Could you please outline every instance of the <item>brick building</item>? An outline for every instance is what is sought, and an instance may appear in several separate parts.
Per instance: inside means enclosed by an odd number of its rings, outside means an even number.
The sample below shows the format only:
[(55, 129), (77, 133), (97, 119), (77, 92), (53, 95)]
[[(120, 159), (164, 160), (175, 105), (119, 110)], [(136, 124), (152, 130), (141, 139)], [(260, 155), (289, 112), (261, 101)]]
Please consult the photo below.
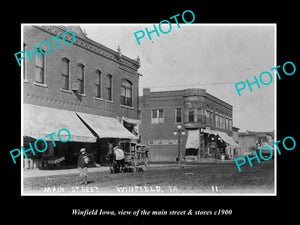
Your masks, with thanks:
[[(29, 26), (23, 25), (23, 46), (31, 55), (32, 61), (27, 55), (22, 61), (23, 85), (23, 125), (24, 149), (29, 148), (28, 143), (37, 138), (47, 139), (48, 147), (47, 151), (34, 157), (39, 159), (64, 158), (67, 165), (76, 163), (78, 151), (81, 147), (85, 147), (90, 154), (95, 158), (96, 163), (101, 163), (105, 161), (104, 155), (109, 151), (113, 143), (121, 139), (131, 140), (137, 137), (135, 126), (139, 124), (138, 117), (138, 96), (139, 76), (138, 69), (140, 65), (139, 58), (132, 59), (122, 54), (120, 48), (115, 51), (88, 38), (79, 26)], [(44, 137), (53, 132), (57, 133), (62, 128), (67, 128), (71, 133), (71, 140), (67, 143), (57, 142), (54, 147), (50, 138)], [(67, 31), (72, 31), (76, 37), (75, 43), (67, 45), (63, 40), (62, 36)], [(69, 33), (65, 35), (65, 40), (70, 43), (74, 41), (73, 36)], [(46, 43), (36, 50), (44, 40), (52, 43), (52, 52), (50, 45)], [(60, 34), (56, 41), (52, 38)], [(58, 141), (56, 134), (53, 140)], [(59, 43), (61, 49), (57, 48)], [(41, 51), (46, 53), (50, 54), (42, 54)]]
[[(215, 159), (220, 158), (222, 154), (228, 158), (232, 158), (236, 156), (235, 150), (238, 145), (232, 138), (232, 111), (233, 107), (229, 104), (210, 94), (203, 89), (190, 89), (171, 91), (150, 92), (150, 88), (143, 88), (143, 95), (140, 99), (141, 123), (140, 130), (142, 137), (142, 142), (146, 144), (149, 149), (151, 156), (151, 161), (176, 161), (178, 157), (188, 159)], [(179, 145), (180, 149), (178, 154), (178, 126), (179, 124), (186, 133), (180, 136)]]

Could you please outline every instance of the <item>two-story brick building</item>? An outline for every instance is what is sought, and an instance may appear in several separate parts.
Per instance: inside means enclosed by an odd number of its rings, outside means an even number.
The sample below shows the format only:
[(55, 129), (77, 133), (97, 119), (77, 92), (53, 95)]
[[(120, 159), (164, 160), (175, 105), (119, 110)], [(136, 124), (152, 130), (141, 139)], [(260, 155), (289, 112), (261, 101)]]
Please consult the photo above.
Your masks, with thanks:
[[(175, 161), (178, 157), (187, 159), (190, 158), (198, 159), (211, 158), (221, 158), (222, 154), (228, 158), (232, 158), (237, 154), (236, 149), (239, 145), (231, 138), (232, 134), (232, 116), (233, 106), (210, 94), (203, 89), (190, 89), (171, 91), (150, 92), (150, 88), (144, 88), (142, 97), (140, 97), (141, 123), (140, 129), (142, 137), (142, 142), (147, 144), (150, 151), (152, 161)], [(185, 132), (181, 134), (178, 146), (178, 125), (180, 125)], [(178, 155), (178, 147), (180, 152)]]
[[(138, 123), (138, 98), (139, 76), (138, 69), (140, 65), (139, 58), (132, 59), (122, 54), (120, 48), (115, 51), (92, 40), (83, 32), (79, 26), (33, 26), (23, 25), (23, 52), (26, 48), (31, 55), (32, 61), (27, 55), (22, 61), (23, 85), (23, 106), (22, 110), (23, 122), (24, 149), (29, 148), (28, 143), (40, 138), (46, 139), (48, 144), (47, 151), (34, 157), (41, 159), (64, 158), (66, 164), (76, 164), (78, 150), (84, 146), (90, 154), (94, 156), (96, 163), (101, 163), (105, 161), (104, 155), (109, 151), (113, 143), (121, 139), (132, 140), (138, 138), (134, 128)], [(57, 133), (61, 128), (67, 128), (71, 133), (71, 140), (67, 143), (60, 143), (55, 135), (53, 136), (56, 144), (52, 144), (50, 137), (44, 137), (53, 132)], [(62, 35), (67, 31), (72, 31), (75, 35), (76, 39), (73, 44), (67, 45), (62, 39)], [(52, 43), (52, 52), (49, 44), (43, 44), (38, 52), (34, 52), (44, 40)], [(70, 43), (74, 41), (73, 36), (69, 32), (64, 38)], [(50, 38), (60, 35), (56, 40)], [(45, 53), (50, 52), (49, 54), (42, 54), (41, 51)], [(60, 50), (55, 42), (60, 45)], [(126, 128), (122, 125), (126, 123)]]

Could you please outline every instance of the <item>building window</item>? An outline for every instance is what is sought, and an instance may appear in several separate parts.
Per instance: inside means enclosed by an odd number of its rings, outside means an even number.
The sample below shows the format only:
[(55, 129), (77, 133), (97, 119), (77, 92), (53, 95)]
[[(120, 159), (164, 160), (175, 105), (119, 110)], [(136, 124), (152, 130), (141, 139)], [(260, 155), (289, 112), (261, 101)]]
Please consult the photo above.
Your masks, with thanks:
[(203, 109), (201, 108), (197, 108), (196, 115), (197, 113), (196, 117), (198, 118), (196, 118), (197, 122), (204, 122), (203, 115)]
[(202, 122), (202, 116), (201, 118), (202, 113), (202, 109), (201, 108), (197, 108), (196, 113), (196, 118), (197, 122)]
[(224, 117), (221, 116), (220, 119), (220, 128), (224, 129)]
[(228, 118), (225, 118), (225, 129), (229, 129)]
[(189, 108), (188, 111), (188, 122), (197, 122), (197, 119), (195, 111), (197, 111), (193, 108)]
[[(39, 49), (39, 57), (37, 53), (35, 56), (35, 82), (41, 84), (45, 84), (45, 57), (41, 52)], [(43, 53), (44, 51), (42, 49)]]
[(205, 112), (206, 123), (209, 124), (210, 124), (210, 116), (209, 109), (206, 109)]
[(213, 111), (211, 111), (210, 114), (210, 124), (213, 125), (214, 125)]
[(175, 111), (175, 123), (181, 123), (182, 121), (182, 109), (180, 108), (176, 108)]
[(222, 129), (225, 129), (225, 119), (226, 118), (222, 117)]
[(107, 77), (106, 90), (107, 88), (107, 100), (108, 100), (112, 101), (112, 75), (108, 74)]
[(78, 93), (83, 94), (84, 94), (84, 76), (85, 78), (84, 73), (84, 65), (82, 64), (78, 64), (78, 76), (77, 80), (79, 85), (79, 88)]
[(101, 89), (101, 85), (102, 81), (101, 83), (102, 79), (101, 72), (102, 71), (96, 70), (95, 75), (96, 76), (95, 79), (96, 79), (95, 84), (95, 97), (100, 98), (102, 97)]
[(232, 130), (232, 121), (233, 120), (229, 119), (229, 130)]
[(122, 84), (121, 85), (121, 105), (123, 105), (132, 107), (132, 84), (131, 82), (127, 80), (123, 80)]
[[(27, 57), (26, 57), (22, 60), (23, 72), (23, 80), (25, 80), (26, 82), (27, 78), (27, 73), (26, 69)], [(25, 52), (26, 46), (25, 42), (24, 44), (23, 42), (23, 50), (21, 50)]]
[(67, 90), (69, 90), (69, 62), (70, 62), (67, 58), (63, 58), (62, 61), (62, 89)]
[(151, 124), (163, 124), (164, 122), (164, 116), (163, 109), (153, 109), (155, 110), (151, 110)]
[(219, 117), (217, 113), (215, 116), (215, 126), (218, 127), (219, 127)]

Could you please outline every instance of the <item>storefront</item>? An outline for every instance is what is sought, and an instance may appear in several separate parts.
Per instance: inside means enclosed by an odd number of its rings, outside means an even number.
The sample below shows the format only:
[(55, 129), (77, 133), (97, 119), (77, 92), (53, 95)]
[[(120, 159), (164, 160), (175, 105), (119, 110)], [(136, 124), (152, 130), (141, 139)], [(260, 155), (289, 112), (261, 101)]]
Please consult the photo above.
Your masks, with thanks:
[(186, 159), (200, 160), (205, 159), (222, 159), (220, 160), (229, 159), (233, 159), (236, 155), (237, 150), (239, 146), (233, 139), (224, 132), (208, 129), (196, 129), (192, 130), (188, 130), (187, 134), (187, 138), (185, 156)]
[(128, 143), (134, 141), (135, 143), (139, 136), (133, 134), (127, 129), (115, 118), (89, 114), (83, 113), (76, 113), (81, 120), (90, 130), (97, 138), (97, 149), (94, 149), (94, 153), (95, 159), (97, 164), (103, 164), (108, 163), (107, 158), (106, 159), (107, 154), (111, 153), (114, 145), (118, 145), (120, 141)]
[[(92, 164), (100, 164), (105, 163), (105, 155), (110, 152), (114, 144), (117, 144), (119, 140), (134, 140), (138, 138), (131, 133), (124, 127), (120, 124), (116, 118), (108, 117), (77, 112), (39, 106), (28, 104), (23, 104), (23, 124), (22, 122), (24, 142), (22, 146), (27, 150), (29, 147), (29, 143), (33, 143), (36, 139), (41, 138), (45, 139), (47, 141), (48, 147), (45, 152), (34, 155), (27, 155), (29, 159), (24, 159), (24, 168), (33, 168), (37, 167), (41, 168), (61, 165), (66, 166), (73, 166), (77, 165), (78, 155), (79, 151), (82, 147), (86, 148), (87, 152), (92, 160)], [(57, 133), (61, 128), (65, 128), (69, 130), (71, 134), (70, 140), (66, 143), (61, 143), (58, 138)], [(55, 131), (55, 135), (45, 137)], [(43, 150), (43, 145), (38, 148)]]

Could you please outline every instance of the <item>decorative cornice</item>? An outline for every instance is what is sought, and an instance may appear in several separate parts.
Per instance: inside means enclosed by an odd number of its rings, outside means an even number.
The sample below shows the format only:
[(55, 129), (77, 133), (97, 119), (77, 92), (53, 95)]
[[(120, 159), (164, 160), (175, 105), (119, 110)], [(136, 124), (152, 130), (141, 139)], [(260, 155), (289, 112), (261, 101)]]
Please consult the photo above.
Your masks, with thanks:
[[(63, 101), (65, 100), (56, 99), (48, 97), (38, 95), (27, 93), (25, 94), (24, 95), (24, 103), (29, 103), (28, 100), (32, 100), (34, 103), (35, 104), (39, 105), (38, 103), (42, 102), (43, 103), (50, 107), (57, 108), (52, 106), (54, 105), (55, 106), (61, 105), (64, 109), (67, 107), (72, 108), (75, 112), (76, 110), (77, 109), (82, 109), (78, 111), (84, 110), (86, 113), (86, 110), (97, 112), (97, 115), (110, 116), (116, 117), (116, 113), (114, 111), (107, 109), (105, 109), (102, 107), (91, 106), (91, 105), (73, 102)], [(58, 107), (57, 107), (58, 109), (60, 108)]]
[[(131, 73), (137, 74), (137, 71), (140, 66), (140, 62), (139, 60), (135, 60), (123, 55), (120, 55), (119, 52), (115, 51), (92, 40), (88, 38), (84, 39), (76, 35), (76, 39), (74, 44), (92, 52), (115, 62), (119, 64), (121, 69), (121, 67), (125, 67), (129, 68)], [(59, 38), (62, 38), (62, 36), (65, 31), (62, 26), (47, 26), (44, 25), (40, 26), (33, 26), (50, 34), (55, 36), (60, 35)], [(73, 40), (73, 36), (69, 33), (65, 35), (65, 40), (72, 42)]]

